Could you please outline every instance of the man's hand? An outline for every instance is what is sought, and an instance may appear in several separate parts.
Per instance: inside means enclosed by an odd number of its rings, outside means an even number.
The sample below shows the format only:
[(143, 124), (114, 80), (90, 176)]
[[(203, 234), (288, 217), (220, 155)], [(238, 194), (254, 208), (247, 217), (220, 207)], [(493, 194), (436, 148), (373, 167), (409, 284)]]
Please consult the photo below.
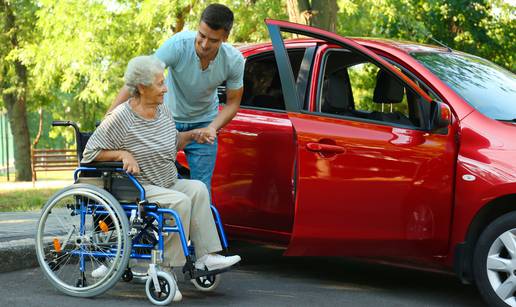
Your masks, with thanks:
[(227, 97), (225, 106), (223, 108), (218, 114), (214, 120), (210, 123), (208, 127), (199, 129), (201, 132), (202, 137), (199, 137), (199, 140), (195, 139), (198, 143), (207, 143), (214, 144), (217, 133), (217, 129), (218, 130), (222, 128), (232, 120), (239, 110), (241, 98), (243, 93), (243, 87), (239, 89), (227, 89), (226, 93)]
[(140, 173), (140, 169), (138, 164), (137, 162), (131, 153), (127, 151), (124, 151), (121, 153), (123, 165), (123, 169), (129, 173), (132, 174), (136, 175)]
[(215, 141), (217, 134), (217, 133), (216, 129), (210, 126), (209, 126), (205, 128), (196, 129), (192, 132), (194, 132), (194, 140), (198, 143), (206, 143), (213, 144)]

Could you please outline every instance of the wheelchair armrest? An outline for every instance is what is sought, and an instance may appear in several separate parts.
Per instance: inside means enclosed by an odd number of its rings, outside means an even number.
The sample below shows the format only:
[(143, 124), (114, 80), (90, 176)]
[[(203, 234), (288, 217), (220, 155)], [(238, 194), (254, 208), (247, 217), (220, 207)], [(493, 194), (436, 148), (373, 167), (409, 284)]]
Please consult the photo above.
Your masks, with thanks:
[[(123, 169), (123, 163), (119, 161), (96, 161), (89, 163), (81, 163), (80, 166), (85, 168), (74, 174), (74, 178), (76, 182), (92, 184), (106, 190), (112, 194), (118, 201), (133, 202), (140, 200), (145, 200), (145, 193), (143, 188), (139, 182), (130, 174), (127, 174)], [(116, 173), (121, 175), (113, 175)]]
[(123, 166), (123, 162), (119, 161), (93, 161), (95, 162), (87, 163), (81, 163), (80, 166), (83, 167), (91, 167), (99, 169), (109, 169), (107, 170), (118, 168), (122, 168)]

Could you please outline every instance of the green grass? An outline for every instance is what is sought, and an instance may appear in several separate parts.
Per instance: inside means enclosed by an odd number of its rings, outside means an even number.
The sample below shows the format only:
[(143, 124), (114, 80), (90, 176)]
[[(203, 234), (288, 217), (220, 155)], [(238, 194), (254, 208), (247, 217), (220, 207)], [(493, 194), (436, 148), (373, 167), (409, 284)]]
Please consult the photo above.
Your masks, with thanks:
[[(51, 171), (47, 172), (41, 171), (42, 172), (37, 172), (37, 179), (38, 181), (49, 180), (72, 180), (73, 178), (73, 171)], [(1, 173), (3, 174), (0, 174), (0, 183), (3, 182), (7, 182), (7, 176), (5, 173)], [(14, 182), (14, 178), (15, 178), (14, 172), (10, 174), (9, 182)]]
[(37, 175), (37, 179), (40, 180), (72, 180), (74, 171), (70, 170), (71, 171), (58, 171), (42, 172), (38, 172)]
[(39, 211), (50, 197), (52, 195), (62, 188), (41, 189), (33, 188), (31, 189), (18, 189), (14, 190), (0, 191), (0, 212), (25, 211)]

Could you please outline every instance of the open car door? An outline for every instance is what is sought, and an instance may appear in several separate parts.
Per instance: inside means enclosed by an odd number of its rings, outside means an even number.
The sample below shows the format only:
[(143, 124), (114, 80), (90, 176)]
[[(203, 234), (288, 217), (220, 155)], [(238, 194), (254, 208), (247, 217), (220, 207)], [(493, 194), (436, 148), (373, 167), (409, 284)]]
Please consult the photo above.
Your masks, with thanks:
[[(295, 180), (296, 186), (294, 223), (290, 242), (286, 255), (379, 256), (395, 256), (436, 255), (447, 250), (452, 205), (454, 164), (456, 152), (452, 127), (434, 134), (430, 129), (430, 107), (432, 100), (429, 95), (398, 69), (376, 54), (351, 40), (317, 28), (275, 20), (266, 20), (280, 74), (284, 98), (290, 120), (294, 128), (297, 148)], [(419, 109), (413, 112), (417, 118), (408, 123), (382, 120), (388, 118), (390, 114), (380, 112), (363, 114), (347, 113), (331, 113), (320, 106), (328, 95), (318, 94), (335, 80), (326, 80), (326, 74), (341, 74), (337, 81), (350, 77), (345, 70), (355, 64), (371, 63), (379, 69), (377, 82), (386, 78), (401, 86), (401, 93), (410, 99)], [(312, 68), (312, 75), (305, 91), (295, 82), (282, 38), (282, 31), (320, 39), (323, 44), (336, 46), (355, 58), (361, 58), (359, 62), (346, 59), (331, 62), (324, 54), (316, 56)], [(336, 89), (350, 86), (337, 83)], [(346, 99), (338, 94), (331, 99)]]

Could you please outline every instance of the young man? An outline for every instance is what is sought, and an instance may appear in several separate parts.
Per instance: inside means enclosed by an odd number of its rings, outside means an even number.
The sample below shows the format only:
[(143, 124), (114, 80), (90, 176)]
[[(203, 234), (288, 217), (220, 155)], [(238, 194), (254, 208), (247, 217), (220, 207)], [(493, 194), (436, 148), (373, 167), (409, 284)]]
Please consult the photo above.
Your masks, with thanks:
[[(235, 48), (225, 43), (232, 27), (234, 18), (232, 11), (226, 6), (219, 4), (211, 4), (203, 11), (197, 32), (185, 31), (176, 34), (169, 39), (156, 51), (155, 55), (166, 64), (168, 71), (166, 82), (168, 91), (164, 99), (165, 103), (171, 110), (176, 122), (177, 130), (181, 132), (201, 128), (195, 140), (184, 148), (190, 169), (191, 179), (196, 179), (205, 183), (211, 195), (211, 180), (214, 170), (217, 151), (217, 131), (231, 121), (238, 111), (243, 90), (244, 59), (241, 53)], [(226, 81), (226, 88), (227, 100), (223, 109), (218, 113), (218, 104), (217, 87)], [(130, 97), (128, 89), (123, 88), (110, 108), (110, 110), (126, 100)]]

